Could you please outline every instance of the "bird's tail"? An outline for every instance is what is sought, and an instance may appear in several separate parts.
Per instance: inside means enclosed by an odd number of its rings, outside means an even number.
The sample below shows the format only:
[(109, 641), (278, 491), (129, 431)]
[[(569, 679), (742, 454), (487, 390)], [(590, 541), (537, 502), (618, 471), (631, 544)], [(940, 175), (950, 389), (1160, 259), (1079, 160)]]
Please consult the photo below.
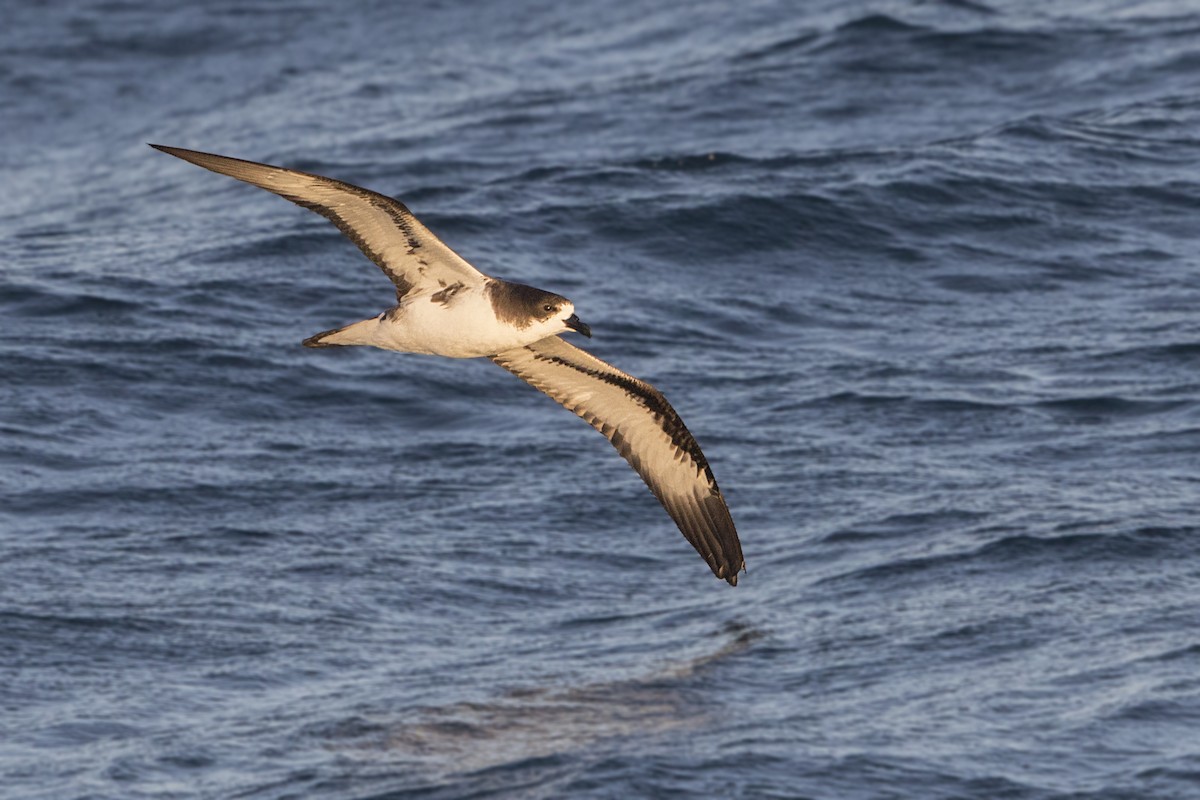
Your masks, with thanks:
[(375, 344), (380, 321), (378, 316), (339, 328), (320, 332), (304, 340), (302, 344), (306, 347), (318, 348), (338, 346), (363, 345), (371, 345)]

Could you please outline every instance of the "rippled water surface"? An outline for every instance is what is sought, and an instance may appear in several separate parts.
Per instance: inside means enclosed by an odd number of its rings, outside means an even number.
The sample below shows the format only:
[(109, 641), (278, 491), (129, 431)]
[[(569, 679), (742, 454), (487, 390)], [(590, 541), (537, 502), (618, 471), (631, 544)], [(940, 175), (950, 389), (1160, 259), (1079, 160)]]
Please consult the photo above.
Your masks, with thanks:
[[(0, 796), (19, 798), (451, 798), (468, 797), (1165, 798), (1200, 796), (1200, 14), (1193, 2), (663, 2), (418, 4), (150, 3), (11, 4), (0, 32), (0, 319)], [(148, 149), (151, 140), (330, 174), (398, 197), (481, 270), (570, 295), (597, 335), (588, 348), (664, 390), (704, 447), (739, 525), (749, 571), (736, 589), (714, 579), (636, 476), (588, 426), (486, 361), (450, 361), (371, 350), (307, 351), (302, 338), (387, 308), (391, 284), (321, 217)]]

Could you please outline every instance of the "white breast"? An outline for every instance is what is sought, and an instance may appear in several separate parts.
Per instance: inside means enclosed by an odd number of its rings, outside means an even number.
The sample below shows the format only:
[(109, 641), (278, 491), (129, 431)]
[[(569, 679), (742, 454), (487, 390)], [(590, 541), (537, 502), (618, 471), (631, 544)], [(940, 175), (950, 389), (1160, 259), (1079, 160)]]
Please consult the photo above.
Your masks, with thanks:
[(520, 329), (497, 319), (490, 301), (481, 286), (463, 289), (445, 301), (432, 299), (437, 295), (408, 296), (400, 305), (381, 316), (375, 346), (385, 349), (461, 358), (487, 356), (529, 344), (548, 335), (535, 325)]

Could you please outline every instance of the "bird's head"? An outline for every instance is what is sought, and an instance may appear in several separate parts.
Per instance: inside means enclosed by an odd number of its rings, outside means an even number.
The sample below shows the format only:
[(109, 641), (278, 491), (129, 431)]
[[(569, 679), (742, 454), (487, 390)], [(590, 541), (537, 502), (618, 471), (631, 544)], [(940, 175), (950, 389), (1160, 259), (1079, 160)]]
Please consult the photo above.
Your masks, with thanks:
[(539, 323), (552, 327), (551, 334), (556, 334), (571, 330), (582, 334), (590, 338), (591, 334), (590, 327), (581, 321), (576, 313), (572, 302), (558, 295), (549, 295), (538, 305)]
[(574, 304), (563, 296), (524, 285), (504, 282), (495, 282), (490, 289), (494, 311), (499, 319), (507, 321), (523, 329), (534, 328), (536, 332), (544, 336), (556, 335), (570, 330), (591, 337), (590, 327), (582, 322), (576, 314)]

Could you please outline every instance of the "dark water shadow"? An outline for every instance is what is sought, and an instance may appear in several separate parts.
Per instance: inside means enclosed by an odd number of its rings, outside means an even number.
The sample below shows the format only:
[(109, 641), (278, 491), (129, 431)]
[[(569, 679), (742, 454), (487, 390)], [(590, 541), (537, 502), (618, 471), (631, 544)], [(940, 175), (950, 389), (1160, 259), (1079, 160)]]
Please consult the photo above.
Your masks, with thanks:
[(355, 720), (325, 734), (339, 741), (329, 746), (340, 751), (355, 750), (362, 757), (390, 762), (427, 787), (451, 781), (493, 780), (504, 774), (543, 764), (559, 764), (582, 752), (612, 753), (667, 732), (701, 730), (722, 718), (721, 709), (703, 689), (704, 675), (742, 653), (765, 634), (754, 628), (738, 626), (726, 629), (723, 642), (708, 653), (680, 663), (668, 664), (648, 675), (567, 687), (539, 686), (513, 688), (490, 702), (465, 702), (414, 710), (411, 719), (386, 723)]

